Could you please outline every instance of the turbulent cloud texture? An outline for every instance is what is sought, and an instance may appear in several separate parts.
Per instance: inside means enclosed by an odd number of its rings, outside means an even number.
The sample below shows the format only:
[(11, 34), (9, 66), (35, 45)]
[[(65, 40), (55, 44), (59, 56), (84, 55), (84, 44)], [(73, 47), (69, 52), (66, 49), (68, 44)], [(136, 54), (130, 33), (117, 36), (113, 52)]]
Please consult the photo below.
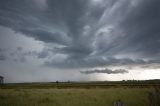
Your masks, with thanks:
[[(64, 70), (75, 69), (91, 69), (99, 67), (113, 66), (118, 65), (132, 65), (136, 64), (140, 65), (151, 64), (153, 63), (158, 64), (160, 63), (160, 17), (160, 0), (91, 0), (0, 0), (0, 42), (6, 39), (5, 34), (10, 35), (11, 31), (14, 31), (14, 35), (9, 41), (17, 43), (11, 40), (14, 38), (19, 39), (21, 35), (29, 39), (32, 39), (33, 42), (41, 42), (41, 51), (34, 50), (32, 46), (25, 47), (20, 45), (18, 50), (16, 49), (17, 53), (14, 54), (12, 48), (5, 47), (10, 44), (10, 42), (6, 43), (0, 45), (0, 49), (1, 48), (11, 49), (2, 54), (3, 50), (0, 51), (0, 61), (11, 60), (10, 58), (23, 62), (31, 61), (36, 59), (37, 63), (41, 63), (40, 66), (44, 67), (50, 67), (54, 69), (60, 69)], [(8, 28), (5, 32), (3, 29), (5, 28)], [(11, 30), (9, 33), (7, 30)], [(8, 55), (13, 53), (13, 55)]]
[[(160, 14), (157, 10), (160, 10), (160, 2), (157, 0), (150, 1), (138, 0), (131, 1), (125, 0), (102, 0), (98, 1), (92, 0), (70, 0), (66, 1), (52, 0), (40, 0), (44, 2), (39, 2), (36, 0), (22, 0), (24, 1), (16, 0), (12, 1), (6, 0), (1, 0), (0, 7), (0, 25), (10, 28), (27, 36), (46, 43), (50, 43), (58, 46), (51, 47), (53, 55), (58, 54), (64, 55), (60, 62), (54, 59), (48, 60), (43, 63), (47, 66), (51, 66), (61, 68), (69, 68), (102, 66), (107, 65), (113, 63), (134, 63), (138, 62), (143, 63), (144, 59), (159, 59), (160, 54), (159, 49), (160, 41), (159, 32), (160, 20), (159, 22)], [(40, 58), (48, 56), (47, 55), (46, 51), (37, 56)], [(41, 9), (39, 8), (41, 5)]]

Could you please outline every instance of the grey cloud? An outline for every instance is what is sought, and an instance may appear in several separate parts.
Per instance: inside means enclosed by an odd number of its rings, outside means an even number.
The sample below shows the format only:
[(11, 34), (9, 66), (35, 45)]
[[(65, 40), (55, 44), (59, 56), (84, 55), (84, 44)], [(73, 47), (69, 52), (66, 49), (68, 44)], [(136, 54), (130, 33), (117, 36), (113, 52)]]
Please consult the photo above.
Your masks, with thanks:
[(22, 51), (24, 49), (21, 47), (17, 47), (18, 52), (19, 51)]
[(41, 51), (38, 55), (38, 58), (45, 58), (49, 56), (49, 53), (45, 51), (42, 52)]
[(22, 48), (23, 47), (17, 47), (13, 52), (9, 53), (9, 55), (12, 59), (13, 58), (14, 61), (19, 62), (27, 62), (27, 61), (29, 58), (42, 59), (50, 57), (51, 54), (52, 56), (52, 54), (51, 50), (45, 48), (40, 51), (32, 50), (27, 51)]
[[(52, 56), (52, 51), (50, 49), (44, 48), (40, 51), (34, 51), (36, 50), (28, 51), (24, 51), (22, 47), (17, 47), (17, 48), (14, 53), (13, 51), (11, 54), (11, 56), (15, 57), (18, 56), (16, 57), (21, 59), (20, 60), (22, 60), (24, 63), (26, 61), (28, 57), (40, 59), (49, 58), (50, 56), (51, 54)], [(20, 59), (16, 59), (17, 62), (18, 60)]]
[[(160, 15), (158, 11), (156, 11), (160, 9), (159, 4), (160, 6), (160, 2), (156, 0), (151, 1), (143, 2), (142, 2), (137, 6), (129, 13), (122, 19), (125, 19), (120, 22), (119, 28), (120, 26), (126, 35), (126, 38), (123, 39), (126, 41), (122, 46), (121, 48), (125, 48), (124, 47), (128, 49), (128, 51), (133, 52), (138, 52), (140, 53), (142, 57), (152, 56), (152, 57), (157, 56), (155, 57), (159, 57), (159, 48), (158, 50), (160, 44), (159, 39), (160, 39), (159, 35), (159, 31), (160, 21), (159, 22)], [(153, 53), (155, 55), (153, 56)]]
[(100, 73), (113, 74), (123, 74), (128, 73), (128, 71), (124, 69), (119, 69), (113, 70), (106, 68), (104, 69), (100, 69), (90, 70), (84, 71), (80, 71), (80, 73), (85, 74), (89, 74)]
[[(31, 52), (23, 54), (26, 55), (35, 55), (39, 58), (44, 59), (48, 57), (54, 57), (44, 61), (44, 66), (54, 67), (59, 68), (75, 68), (98, 67), (117, 64), (138, 64), (155, 63), (159, 63), (160, 58), (160, 42), (159, 29), (160, 23), (159, 19), (160, 17), (160, 13), (156, 10), (160, 10), (160, 2), (157, 0), (150, 1), (140, 0), (129, 1), (127, 0), (102, 0), (100, 4), (96, 4), (92, 5), (93, 0), (69, 0), (65, 1), (57, 0), (46, 0), (45, 8), (43, 10), (38, 7), (33, 0), (22, 0), (24, 1), (17, 0), (11, 1), (1, 0), (0, 7), (0, 25), (10, 28), (16, 32), (22, 33), (28, 37), (34, 38), (35, 40), (42, 41), (46, 44), (50, 43), (53, 45), (57, 44), (62, 46), (58, 47), (47, 46), (50, 50), (43, 51), (39, 53)], [(58, 61), (53, 58), (58, 54), (65, 56)], [(149, 62), (144, 61), (146, 58)], [(121, 58), (115, 58), (119, 56)]]
[(143, 69), (160, 69), (160, 63), (152, 63), (148, 64), (138, 65), (136, 65)]
[(39, 54), (40, 55), (43, 53), (34, 50), (30, 50), (28, 51), (23, 48), (23, 47), (20, 46), (16, 48), (15, 47), (14, 51), (10, 52), (8, 50), (8, 60), (12, 60), (16, 62), (20, 62), (24, 63), (25, 62), (29, 62), (27, 61), (31, 58), (35, 59), (33, 58), (39, 58)]
[(0, 52), (4, 51), (2, 50), (4, 49), (0, 48)]
[[(127, 73), (127, 70), (122, 69), (118, 70), (105, 69), (99, 70), (95, 68), (116, 67), (120, 66), (131, 71), (137, 68), (141, 68), (142, 70), (159, 69), (160, 59), (160, 30), (159, 32), (160, 24), (160, 0), (84, 0), (12, 0), (0, 0), (0, 27), (2, 27), (0, 33), (0, 48), (7, 48), (6, 51), (0, 49), (0, 59), (1, 61), (6, 59), (7, 61), (0, 63), (1, 68), (2, 66), (1, 73), (10, 73), (10, 75), (19, 76), (21, 76), (16, 78), (23, 78), (24, 72), (19, 70), (26, 69), (27, 73), (33, 73), (34, 69), (39, 71), (34, 71), (38, 78), (40, 69), (43, 73), (47, 73), (54, 72), (50, 75), (55, 75), (54, 79), (57, 79), (57, 72), (61, 74), (63, 80), (65, 75), (63, 75), (64, 71), (68, 74), (69, 78), (72, 74), (72, 70), (77, 76), (74, 78), (79, 77), (76, 70), (87, 70), (82, 73), (84, 74), (99, 73), (116, 74)], [(8, 70), (12, 70), (12, 67), (16, 73), (6, 71)], [(60, 70), (55, 73), (54, 70)], [(7, 66), (13, 62), (14, 64)], [(10, 35), (7, 39), (7, 34)], [(29, 72), (29, 67), (32, 72)], [(49, 74), (46, 74), (47, 79)], [(18, 61), (16, 63), (12, 60)], [(23, 65), (19, 64), (21, 61)], [(33, 76), (29, 74), (27, 76)], [(21, 38), (21, 36), (26, 36)], [(27, 44), (27, 42), (31, 44)]]
[[(11, 1), (4, 1), (2, 0), (2, 5), (0, 9), (0, 16), (1, 14), (0, 20), (0, 24), (4, 26), (8, 27), (16, 31), (16, 32), (20, 32), (25, 34), (27, 36), (32, 37), (36, 40), (39, 40), (48, 43), (54, 43), (63, 44), (61, 45), (68, 43), (68, 39), (70, 40), (68, 37), (67, 39), (67, 35), (62, 34), (62, 32), (60, 29), (57, 33), (56, 27), (58, 26), (53, 25), (53, 27), (50, 27), (44, 24), (43, 23), (43, 15), (41, 16), (39, 16), (40, 12), (39, 14), (40, 11), (37, 11), (36, 7), (35, 7), (33, 2), (31, 1), (33, 0), (25, 1), (21, 1), (17, 0), (13, 2)], [(50, 30), (55, 30), (52, 32), (48, 31)], [(32, 6), (30, 7), (26, 7), (29, 6), (32, 4)], [(51, 29), (47, 29), (47, 27), (49, 28)], [(13, 4), (12, 5), (12, 6), (9, 5)], [(46, 23), (51, 23), (49, 22), (48, 22)], [(38, 14), (35, 14), (36, 13)]]
[[(128, 7), (126, 6), (129, 6), (129, 3), (124, 6), (125, 7), (130, 8), (128, 9), (124, 9), (128, 11), (123, 11), (120, 9), (124, 7), (117, 8), (119, 9), (115, 12), (119, 12), (121, 15), (122, 16), (118, 16), (119, 20), (115, 20), (115, 18), (116, 16), (111, 17), (113, 21), (110, 25), (114, 25), (111, 32), (110, 33), (112, 36), (110, 38), (113, 36), (116, 38), (111, 40), (109, 44), (104, 41), (100, 41), (100, 42), (102, 45), (102, 46), (98, 52), (101, 51), (101, 53), (109, 55), (124, 54), (133, 53), (133, 56), (135, 53), (139, 55), (138, 56), (146, 58), (148, 56), (154, 57), (153, 56), (154, 53), (157, 58), (159, 55), (159, 49), (158, 49), (160, 44), (159, 39), (159, 32), (158, 28), (159, 24), (160, 26), (158, 18), (160, 15), (157, 10), (158, 10), (160, 2), (155, 0), (153, 1), (149, 1), (144, 3), (144, 2), (145, 1), (141, 0), (140, 3), (133, 7), (132, 6)], [(108, 44), (105, 48), (104, 44)], [(125, 13), (125, 15), (123, 15), (120, 13)], [(106, 35), (109, 33), (105, 33)]]
[(63, 35), (57, 32), (54, 33), (45, 31), (46, 30), (38, 29), (32, 29), (34, 30), (30, 29), (22, 29), (21, 31), (25, 34), (26, 34), (31, 37), (32, 37), (36, 40), (43, 41), (49, 43), (55, 43), (65, 45), (69, 44), (69, 41), (71, 40), (69, 37), (68, 39), (66, 35)]
[(145, 61), (142, 59), (135, 59), (135, 60), (128, 58), (124, 58), (120, 59), (112, 57), (104, 58), (106, 57), (96, 56), (98, 57), (84, 58), (65, 58), (61, 60), (63, 61), (58, 61), (55, 59), (54, 59), (50, 61), (45, 61), (44, 66), (46, 66), (58, 68), (64, 69), (68, 68), (68, 69), (72, 68), (70, 69), (75, 69), (90, 68), (103, 67), (108, 66), (123, 65), (139, 64), (150, 64), (150, 62), (149, 61)]
[(0, 55), (0, 61), (2, 61), (6, 60), (6, 57), (4, 55)]
[(53, 54), (52, 50), (45, 48), (43, 48), (42, 51), (36, 53), (37, 58), (41, 59), (48, 58), (52, 55), (53, 55)]
[(4, 54), (5, 49), (0, 48), (0, 61), (3, 61), (7, 59), (7, 58)]

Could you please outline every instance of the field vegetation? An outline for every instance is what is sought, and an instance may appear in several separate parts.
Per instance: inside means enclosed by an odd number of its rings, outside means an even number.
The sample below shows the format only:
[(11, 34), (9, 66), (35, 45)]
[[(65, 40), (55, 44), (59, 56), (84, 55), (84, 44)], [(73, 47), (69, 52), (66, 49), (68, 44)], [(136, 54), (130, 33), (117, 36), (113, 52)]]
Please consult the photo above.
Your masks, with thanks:
[[(5, 84), (0, 86), (0, 106), (113, 106), (114, 102), (118, 100), (122, 100), (125, 105), (126, 106), (149, 106), (150, 102), (149, 97), (149, 93), (151, 92), (155, 92), (155, 87), (158, 91), (160, 90), (159, 83), (155, 84), (155, 82), (153, 85), (149, 84), (148, 85), (144, 84), (139, 84), (137, 85), (132, 83), (128, 83), (128, 81), (125, 85), (124, 82), (114, 83), (97, 82), (77, 83), (73, 83), (69, 82), (71, 83), (37, 83), (9, 84)], [(160, 97), (158, 96), (157, 100), (160, 100)], [(160, 106), (160, 104), (157, 105)]]

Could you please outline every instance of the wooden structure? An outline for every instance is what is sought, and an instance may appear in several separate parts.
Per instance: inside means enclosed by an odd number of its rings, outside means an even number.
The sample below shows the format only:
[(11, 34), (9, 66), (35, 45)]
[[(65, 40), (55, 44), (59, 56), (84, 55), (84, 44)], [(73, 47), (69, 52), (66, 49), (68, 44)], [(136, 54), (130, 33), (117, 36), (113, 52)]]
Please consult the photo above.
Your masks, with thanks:
[(0, 76), (0, 84), (3, 84), (4, 82), (4, 77)]

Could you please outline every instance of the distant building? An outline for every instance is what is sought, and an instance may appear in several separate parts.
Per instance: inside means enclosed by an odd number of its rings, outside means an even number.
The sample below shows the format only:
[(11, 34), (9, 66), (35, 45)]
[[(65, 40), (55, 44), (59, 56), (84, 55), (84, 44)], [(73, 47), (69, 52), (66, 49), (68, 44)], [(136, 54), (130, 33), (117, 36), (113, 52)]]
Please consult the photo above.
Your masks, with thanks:
[(4, 77), (0, 76), (0, 84), (3, 84), (4, 82)]

